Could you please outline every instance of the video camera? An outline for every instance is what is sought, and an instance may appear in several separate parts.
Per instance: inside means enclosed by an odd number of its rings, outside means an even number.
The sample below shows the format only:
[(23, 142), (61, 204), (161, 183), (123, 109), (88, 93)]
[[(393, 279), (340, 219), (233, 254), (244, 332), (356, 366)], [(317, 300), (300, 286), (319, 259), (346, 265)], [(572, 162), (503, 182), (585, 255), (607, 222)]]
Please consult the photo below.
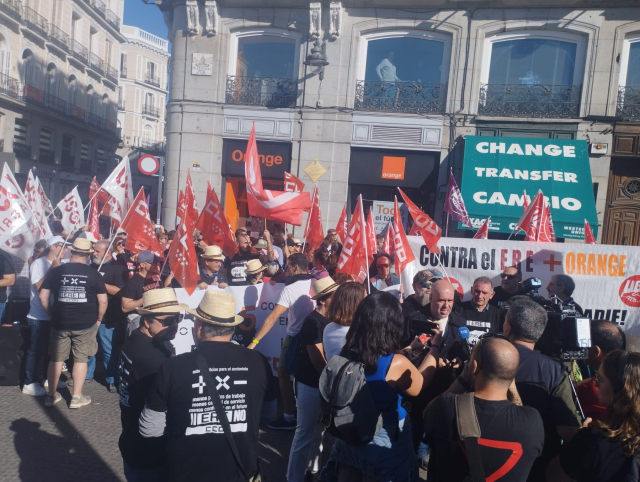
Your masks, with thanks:
[(564, 303), (557, 297), (546, 299), (537, 293), (543, 282), (538, 278), (532, 277), (521, 282), (521, 292), (543, 307), (548, 315), (548, 321), (543, 334), (536, 344), (535, 348), (545, 355), (564, 361), (588, 358), (588, 349), (591, 345), (590, 319), (581, 317), (573, 305)]

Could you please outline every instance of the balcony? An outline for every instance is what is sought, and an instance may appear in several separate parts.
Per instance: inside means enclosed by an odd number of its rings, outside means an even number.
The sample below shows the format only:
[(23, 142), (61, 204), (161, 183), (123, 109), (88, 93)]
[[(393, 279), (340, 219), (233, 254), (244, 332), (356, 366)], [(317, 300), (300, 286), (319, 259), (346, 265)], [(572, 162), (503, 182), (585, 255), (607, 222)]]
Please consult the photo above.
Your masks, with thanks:
[(65, 51), (69, 53), (70, 45), (70, 40), (69, 35), (53, 24), (49, 23), (49, 40), (54, 44)]
[(0, 11), (5, 13), (9, 16), (18, 21), (21, 19), (21, 2), (16, 0), (0, 0)]
[(56, 113), (60, 115), (66, 116), (68, 113), (68, 103), (65, 101), (57, 97), (50, 94), (45, 94), (44, 102), (46, 109)]
[(145, 77), (145, 83), (158, 87), (160, 87), (160, 81), (158, 77), (152, 76), (148, 74)]
[(127, 77), (127, 71), (126, 67), (121, 67), (120, 73), (120, 77), (126, 79)]
[(29, 145), (18, 143), (17, 144), (14, 139), (13, 150), (14, 153), (17, 158), (26, 159), (31, 159), (32, 147)]
[(54, 165), (55, 163), (55, 151), (50, 150), (41, 148), (39, 150), (39, 162), (47, 164)]
[(90, 4), (94, 10), (104, 17), (106, 13), (106, 7), (105, 3), (100, 0), (90, 0)]
[(561, 85), (495, 84), (481, 85), (479, 99), (478, 114), (487, 116), (504, 117), (557, 118), (577, 118), (580, 114), (581, 85)]
[(22, 100), (27, 103), (41, 106), (44, 104), (45, 96), (44, 92), (41, 90), (28, 84), (25, 84), (24, 87)]
[(125, 100), (123, 99), (119, 99), (117, 104), (118, 110), (122, 110), (122, 111), (126, 110), (125, 105)]
[(406, 81), (400, 82), (366, 81), (358, 81), (356, 85), (356, 93), (354, 105), (355, 110), (421, 114), (443, 114), (446, 109), (447, 84), (426, 83)]
[(115, 29), (119, 31), (120, 27), (120, 22), (121, 20), (112, 10), (108, 9), (106, 11), (106, 19), (108, 23), (112, 25)]
[(136, 147), (152, 153), (161, 153), (165, 152), (166, 146), (165, 142), (151, 140), (136, 136), (133, 139), (133, 147)]
[(76, 40), (72, 38), (70, 42), (71, 44), (71, 49), (73, 57), (87, 65), (89, 56), (88, 53), (88, 49)]
[(21, 83), (16, 79), (1, 73), (0, 74), (0, 94), (8, 95), (16, 99), (19, 99), (21, 95)]
[(120, 140), (122, 140), (122, 129), (121, 127), (117, 127), (115, 133), (116, 138)]
[(89, 63), (92, 69), (101, 74), (104, 74), (104, 61), (98, 56), (94, 53), (92, 51), (89, 55)]
[(617, 108), (616, 116), (623, 120), (640, 121), (640, 87), (620, 86), (618, 91)]
[(103, 123), (102, 120), (104, 119), (96, 114), (89, 112), (85, 112), (85, 122), (86, 122), (91, 125), (98, 128), (102, 128), (103, 127)]
[(117, 74), (117, 70), (109, 64), (105, 63), (106, 76), (115, 83), (116, 82), (117, 82), (118, 75)]
[(67, 153), (63, 153), (61, 157), (61, 163), (62, 167), (67, 169), (69, 170), (73, 170), (75, 166), (75, 157)]
[(145, 103), (142, 108), (142, 113), (143, 115), (147, 115), (155, 117), (159, 117), (159, 108), (151, 105), (146, 105)]
[(34, 10), (24, 5), (23, 10), (22, 19), (27, 28), (42, 36), (43, 38), (47, 38), (49, 30), (47, 21), (44, 17), (40, 15)]
[(298, 83), (297, 79), (271, 78), (228, 76), (227, 81), (225, 102), (228, 104), (262, 106), (274, 108), (291, 108), (295, 107), (297, 99), (297, 87)]

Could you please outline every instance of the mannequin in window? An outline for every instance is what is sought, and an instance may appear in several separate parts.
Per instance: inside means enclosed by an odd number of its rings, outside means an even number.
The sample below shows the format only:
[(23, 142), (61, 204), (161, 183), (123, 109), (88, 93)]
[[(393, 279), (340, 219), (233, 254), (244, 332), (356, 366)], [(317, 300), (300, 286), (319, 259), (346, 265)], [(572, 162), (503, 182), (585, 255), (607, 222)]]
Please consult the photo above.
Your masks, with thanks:
[(376, 72), (378, 76), (380, 81), (387, 82), (400, 82), (401, 80), (397, 77), (396, 72), (396, 67), (393, 62), (396, 54), (392, 51), (390, 51), (385, 59), (384, 58), (376, 68)]
[(523, 85), (537, 85), (540, 83), (539, 76), (537, 75), (532, 71), (527, 71), (524, 77), (520, 77), (519, 79)]

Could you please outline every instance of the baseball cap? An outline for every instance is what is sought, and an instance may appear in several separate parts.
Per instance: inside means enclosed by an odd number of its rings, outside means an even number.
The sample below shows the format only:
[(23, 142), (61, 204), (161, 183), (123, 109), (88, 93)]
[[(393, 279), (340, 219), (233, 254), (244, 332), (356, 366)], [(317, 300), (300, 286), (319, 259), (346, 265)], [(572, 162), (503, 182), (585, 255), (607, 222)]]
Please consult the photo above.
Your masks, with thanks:
[(137, 261), (139, 263), (149, 263), (153, 264), (155, 259), (155, 254), (150, 251), (144, 250), (146, 251), (142, 251), (138, 254)]
[(53, 236), (47, 239), (47, 246), (48, 248), (58, 243), (63, 243), (64, 245), (65, 241), (64, 238), (62, 236), (56, 235), (57, 236)]
[(78, 236), (78, 238), (87, 239), (91, 242), (94, 243), (95, 243), (98, 241), (95, 237), (91, 232), (83, 231), (85, 232), (81, 232)]

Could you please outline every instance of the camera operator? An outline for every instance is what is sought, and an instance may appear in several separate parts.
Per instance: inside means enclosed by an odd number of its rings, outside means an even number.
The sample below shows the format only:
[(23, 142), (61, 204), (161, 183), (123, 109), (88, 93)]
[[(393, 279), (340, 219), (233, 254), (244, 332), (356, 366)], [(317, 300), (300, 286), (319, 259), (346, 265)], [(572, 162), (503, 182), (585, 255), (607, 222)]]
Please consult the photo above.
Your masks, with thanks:
[(469, 344), (473, 347), (481, 335), (488, 332), (494, 333), (498, 333), (502, 331), (501, 315), (501, 310), (490, 304), (490, 300), (494, 297), (495, 293), (491, 279), (487, 277), (480, 277), (475, 280), (471, 289), (472, 299), (457, 305), (456, 312), (462, 316), (467, 322), (467, 326), (470, 330)]
[(565, 305), (572, 304), (581, 317), (584, 313), (582, 307), (576, 303), (572, 297), (572, 295), (575, 289), (575, 283), (569, 275), (559, 274), (551, 277), (547, 289), (550, 300), (554, 295), (561, 300)]
[(576, 385), (576, 392), (584, 413), (586, 417), (590, 417), (595, 421), (600, 420), (606, 411), (606, 407), (600, 404), (598, 397), (598, 388), (596, 384), (596, 372), (599, 371), (603, 360), (608, 354), (618, 349), (626, 350), (626, 340), (624, 332), (614, 323), (607, 320), (590, 320), (591, 332), (591, 346), (588, 350), (588, 357), (584, 362), (582, 372), (585, 379)]
[(514, 296), (522, 294), (520, 283), (522, 280), (522, 274), (519, 268), (515, 266), (511, 266), (504, 269), (503, 273), (500, 274), (501, 280), (501, 286), (495, 287), (495, 293), (489, 302), (492, 305), (499, 308), (508, 300)]
[(543, 421), (545, 433), (544, 451), (534, 464), (528, 480), (533, 481), (544, 481), (546, 465), (560, 452), (561, 440), (569, 441), (581, 427), (573, 400), (568, 372), (560, 362), (534, 351), (534, 346), (545, 330), (548, 318), (545, 309), (534, 301), (524, 296), (518, 296), (510, 300), (505, 322), (503, 328), (504, 335), (514, 344), (520, 356), (520, 360), (515, 379), (517, 389), (524, 405), (536, 408), (539, 412)]

